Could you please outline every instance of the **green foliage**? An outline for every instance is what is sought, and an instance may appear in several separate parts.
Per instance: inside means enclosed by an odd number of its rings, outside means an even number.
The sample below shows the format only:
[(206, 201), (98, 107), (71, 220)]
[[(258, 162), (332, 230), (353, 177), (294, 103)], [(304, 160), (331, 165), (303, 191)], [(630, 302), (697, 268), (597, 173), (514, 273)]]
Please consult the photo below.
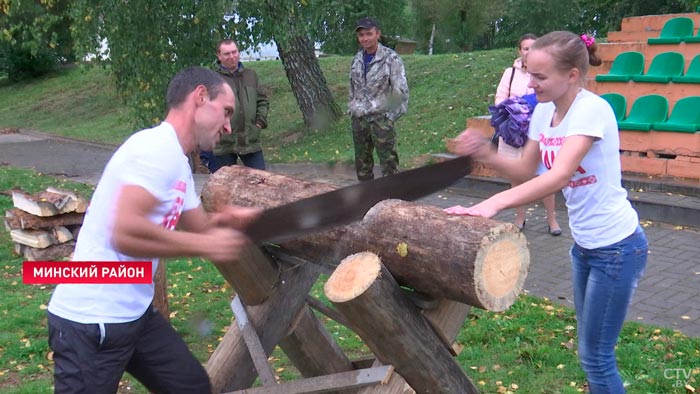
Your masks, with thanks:
[[(406, 20), (408, 10), (405, 0), (356, 0), (352, 1), (336, 0), (308, 0), (304, 1), (275, 1), (275, 8), (286, 8), (286, 14), (301, 22), (307, 31), (305, 33), (311, 39), (322, 44), (321, 48), (325, 53), (336, 54), (351, 54), (357, 50), (357, 41), (354, 31), (357, 19), (367, 16), (374, 17), (378, 22), (384, 35), (394, 36), (407, 34), (412, 25), (411, 20)], [(289, 22), (280, 19), (278, 15), (273, 14), (266, 0), (240, 0), (234, 8), (240, 17), (236, 31), (237, 39), (246, 46), (283, 39), (288, 33)]]
[(622, 17), (687, 12), (695, 11), (692, 3), (697, 3), (696, 0), (681, 1), (677, 0), (644, 1), (628, 0), (574, 0), (566, 2), (555, 0), (509, 0), (504, 3), (504, 12), (502, 18), (495, 20), (495, 26), (497, 31), (494, 35), (494, 45), (498, 47), (513, 46), (522, 34), (529, 33), (541, 35), (554, 30), (567, 30), (575, 32), (593, 32), (599, 36), (606, 36), (608, 31), (616, 31), (620, 29)]
[(71, 11), (75, 24), (75, 37), (80, 43), (78, 47), (82, 55), (98, 53), (104, 39), (109, 44), (109, 69), (114, 75), (118, 90), (131, 111), (135, 126), (142, 127), (160, 122), (165, 112), (164, 98), (170, 78), (182, 68), (197, 65), (209, 65), (214, 61), (215, 44), (223, 35), (224, 0), (210, 1), (171, 0), (154, 2), (147, 0), (122, 1), (118, 0), (75, 0)]
[(433, 45), (433, 53), (450, 53), (467, 51), (477, 46), (481, 36), (490, 29), (491, 21), (501, 14), (501, 3), (485, 0), (414, 0), (412, 5), (418, 18), (418, 22), (415, 26), (416, 30), (416, 36), (419, 42), (418, 49), (428, 54), (429, 43), (433, 28), (435, 24), (435, 33)]
[(54, 70), (59, 63), (74, 61), (72, 37), (70, 37), (68, 11), (69, 0), (40, 1), (22, 1), (0, 0), (0, 47), (0, 74), (6, 74), (11, 81), (18, 81), (33, 78), (47, 73)]

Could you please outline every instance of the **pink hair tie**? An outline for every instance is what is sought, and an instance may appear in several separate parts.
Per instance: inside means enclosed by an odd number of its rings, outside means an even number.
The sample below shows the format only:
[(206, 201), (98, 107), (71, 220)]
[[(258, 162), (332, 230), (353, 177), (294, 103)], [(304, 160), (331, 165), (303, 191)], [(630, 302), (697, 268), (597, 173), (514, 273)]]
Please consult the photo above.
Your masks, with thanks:
[(594, 44), (595, 43), (595, 39), (594, 36), (589, 36), (585, 34), (584, 34), (580, 36), (581, 40), (585, 43), (586, 47), (588, 48)]

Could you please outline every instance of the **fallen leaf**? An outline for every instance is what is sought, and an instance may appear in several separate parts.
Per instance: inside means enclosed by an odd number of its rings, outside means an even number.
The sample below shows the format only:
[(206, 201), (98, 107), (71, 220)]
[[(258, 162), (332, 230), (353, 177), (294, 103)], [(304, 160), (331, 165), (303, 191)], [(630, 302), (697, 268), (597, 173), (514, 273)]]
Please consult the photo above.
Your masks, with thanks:
[(408, 247), (406, 243), (405, 242), (401, 242), (397, 245), (396, 250), (400, 257), (406, 257), (408, 253)]

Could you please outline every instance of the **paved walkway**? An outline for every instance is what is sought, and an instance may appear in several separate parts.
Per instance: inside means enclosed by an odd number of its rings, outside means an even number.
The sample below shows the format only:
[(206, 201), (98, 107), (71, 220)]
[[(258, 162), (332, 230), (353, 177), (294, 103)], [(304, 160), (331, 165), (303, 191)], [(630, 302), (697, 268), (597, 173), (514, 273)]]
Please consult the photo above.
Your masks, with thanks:
[[(650, 243), (650, 253), (646, 275), (640, 283), (628, 315), (628, 320), (652, 324), (677, 329), (690, 336), (700, 336), (700, 222), (693, 227), (671, 225), (642, 220)], [(79, 182), (95, 183), (114, 148), (57, 139), (36, 133), (0, 135), (0, 165), (10, 165), (35, 169), (47, 175), (66, 177)], [(568, 219), (562, 206), (557, 209), (558, 218), (563, 230), (563, 236), (557, 237), (549, 236), (543, 208), (535, 204), (528, 208), (527, 222), (524, 232), (530, 245), (531, 259), (530, 271), (525, 284), (526, 291), (535, 296), (542, 297), (573, 307), (568, 251), (573, 242), (566, 225)], [(344, 186), (355, 182), (352, 170), (345, 168), (332, 168), (322, 165), (306, 165), (272, 164), (268, 170), (297, 177)], [(442, 207), (474, 204), (493, 192), (477, 185), (458, 182), (455, 186), (424, 198), (421, 202)], [(511, 221), (515, 216), (512, 210), (499, 213), (496, 219)], [(200, 187), (207, 177), (198, 175), (194, 178)], [(700, 199), (692, 198), (691, 205), (697, 205)]]

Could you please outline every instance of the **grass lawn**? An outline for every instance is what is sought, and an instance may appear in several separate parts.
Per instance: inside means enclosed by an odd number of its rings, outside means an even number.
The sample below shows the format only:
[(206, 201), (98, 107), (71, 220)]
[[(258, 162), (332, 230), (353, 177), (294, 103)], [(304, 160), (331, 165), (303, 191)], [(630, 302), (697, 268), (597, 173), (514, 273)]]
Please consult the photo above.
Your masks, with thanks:
[[(585, 378), (576, 358), (575, 318), (572, 310), (544, 299), (523, 295), (507, 312), (495, 313), (474, 309), (464, 324), (457, 341), (465, 347), (457, 358), (458, 362), (483, 393), (584, 393)], [(47, 342), (46, 309), (53, 286), (23, 285), (21, 277), (22, 259), (15, 255), (8, 235), (0, 236), (0, 259), (1, 265), (0, 292), (3, 296), (0, 308), (0, 393), (51, 393), (53, 367)], [(233, 320), (229, 305), (234, 292), (212, 265), (200, 259), (179, 259), (168, 262), (168, 293), (172, 323), (201, 361), (205, 363)], [(700, 376), (700, 338), (688, 338), (677, 331), (627, 322), (618, 347), (619, 365), (630, 393), (686, 393), (674, 377), (689, 374), (688, 384), (697, 387)], [(33, 193), (51, 185), (78, 191), (89, 197), (92, 187), (44, 176), (28, 170), (0, 166), (0, 192), (19, 186)], [(367, 354), (368, 350), (353, 332), (333, 321), (321, 316), (327, 328), (343, 349), (352, 357)], [(281, 351), (277, 350), (272, 357), (275, 371), (281, 380), (295, 379), (299, 375)], [(145, 388), (126, 375), (119, 393), (146, 393)], [(0, 197), (0, 212), (12, 207), (11, 198), (4, 192)], [(321, 279), (312, 291), (312, 295), (324, 299)]]
[[(410, 167), (424, 162), (430, 153), (444, 152), (444, 141), (464, 129), (466, 118), (486, 114), (504, 69), (512, 64), (514, 50), (497, 50), (433, 56), (413, 55), (404, 56), (410, 95), (408, 113), (396, 123), (398, 138), (398, 150), (403, 166)], [(88, 67), (74, 67), (34, 81), (11, 85), (0, 83), (0, 127), (16, 127), (37, 130), (72, 138), (112, 144), (118, 144), (134, 131), (126, 119), (127, 111), (118, 97), (109, 75), (105, 69)], [(255, 69), (269, 94), (270, 103), (269, 126), (263, 133), (263, 145), (267, 160), (273, 162), (351, 162), (353, 154), (349, 117), (345, 116), (337, 123), (326, 130), (310, 131), (302, 123), (301, 114), (280, 61), (263, 61), (245, 64)], [(351, 56), (332, 56), (319, 59), (323, 72), (340, 108), (346, 111)]]
[[(585, 391), (585, 379), (576, 357), (575, 318), (572, 310), (544, 299), (524, 295), (507, 311), (500, 314), (473, 309), (457, 339), (464, 347), (457, 360), (482, 393), (576, 393)], [(514, 49), (429, 56), (420, 55), (404, 56), (411, 95), (408, 114), (396, 123), (403, 167), (419, 165), (429, 160), (428, 155), (444, 151), (444, 140), (463, 130), (466, 118), (486, 114), (503, 70), (512, 64)], [(0, 127), (21, 127), (73, 138), (117, 145), (133, 132), (125, 117), (126, 111), (115, 91), (109, 76), (103, 69), (75, 67), (34, 81), (13, 85), (0, 82)], [(52, 362), (46, 338), (46, 307), (53, 287), (23, 285), (21, 279), (21, 258), (15, 255), (8, 235), (0, 235), (0, 295), (0, 393), (51, 393)], [(263, 143), (267, 159), (272, 162), (349, 162), (353, 159), (348, 117), (326, 130), (312, 131), (305, 128), (280, 61), (265, 61), (246, 64), (256, 70), (270, 94), (271, 109)], [(678, 378), (697, 388), (700, 370), (700, 339), (687, 337), (675, 331), (628, 322), (625, 326), (618, 348), (619, 365), (630, 393), (686, 393)], [(172, 322), (201, 361), (206, 361), (231, 323), (232, 314), (228, 305), (234, 293), (213, 266), (199, 259), (179, 259), (168, 262), (168, 291)], [(16, 186), (33, 193), (50, 185), (77, 190), (90, 196), (91, 187), (52, 178), (30, 171), (0, 165), (0, 193)], [(340, 107), (346, 109), (349, 57), (320, 58), (323, 71)], [(321, 316), (329, 331), (344, 349), (354, 357), (367, 353), (367, 349), (353, 332)], [(281, 379), (294, 379), (299, 375), (280, 351), (273, 353), (274, 369)], [(126, 375), (121, 393), (146, 393)], [(12, 206), (9, 195), (0, 194), (0, 213)], [(323, 299), (320, 281), (311, 293)]]

